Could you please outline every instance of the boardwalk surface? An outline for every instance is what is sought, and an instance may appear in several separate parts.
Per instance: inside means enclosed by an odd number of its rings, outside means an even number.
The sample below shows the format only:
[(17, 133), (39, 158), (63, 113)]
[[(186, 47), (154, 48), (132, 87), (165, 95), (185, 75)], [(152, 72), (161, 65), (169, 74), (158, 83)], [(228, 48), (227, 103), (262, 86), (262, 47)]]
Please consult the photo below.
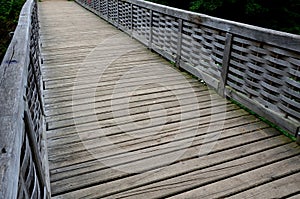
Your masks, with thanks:
[(142, 45), (71, 1), (43, 1), (39, 3), (44, 62), (43, 67), (44, 88), (52, 195), (55, 198), (161, 198), (169, 197), (178, 198), (220, 198), (224, 197), (241, 198), (278, 198), (283, 197), (300, 198), (300, 148), (292, 141), (245, 111), (221, 98), (198, 81), (179, 71), (166, 61), (148, 50)]

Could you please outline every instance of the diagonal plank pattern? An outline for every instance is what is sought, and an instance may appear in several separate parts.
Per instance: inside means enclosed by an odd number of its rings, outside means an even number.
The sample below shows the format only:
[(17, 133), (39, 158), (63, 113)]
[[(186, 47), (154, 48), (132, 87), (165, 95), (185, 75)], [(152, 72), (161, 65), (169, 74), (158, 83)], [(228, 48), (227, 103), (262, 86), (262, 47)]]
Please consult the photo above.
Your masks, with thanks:
[(175, 68), (159, 56), (147, 50), (144, 46), (71, 1), (45, 1), (39, 2), (44, 63), (43, 69), (44, 90), (52, 196), (56, 198), (161, 198), (169, 197), (180, 198), (219, 198), (232, 196), (234, 198), (254, 197), (258, 198), (295, 197), (300, 196), (300, 171), (299, 146), (275, 130), (248, 113), (220, 97), (201, 83)]

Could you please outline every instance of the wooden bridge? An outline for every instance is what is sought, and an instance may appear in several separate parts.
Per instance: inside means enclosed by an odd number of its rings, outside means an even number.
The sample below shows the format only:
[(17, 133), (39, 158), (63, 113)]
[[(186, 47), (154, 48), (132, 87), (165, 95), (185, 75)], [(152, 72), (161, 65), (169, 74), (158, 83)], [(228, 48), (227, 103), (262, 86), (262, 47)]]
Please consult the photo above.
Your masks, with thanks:
[(34, 0), (27, 0), (20, 15), (19, 24), (0, 68), (0, 198), (296, 198), (300, 198), (300, 149), (299, 145), (300, 105), (300, 36), (261, 28), (224, 20), (137, 0), (43, 0), (38, 3)]

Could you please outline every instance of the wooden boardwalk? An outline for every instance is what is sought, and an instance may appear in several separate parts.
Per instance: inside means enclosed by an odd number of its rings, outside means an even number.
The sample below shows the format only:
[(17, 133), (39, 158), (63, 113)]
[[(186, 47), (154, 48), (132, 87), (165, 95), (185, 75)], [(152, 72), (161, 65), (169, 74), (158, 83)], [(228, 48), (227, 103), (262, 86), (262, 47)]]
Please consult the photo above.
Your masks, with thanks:
[(221, 198), (225, 197), (240, 198), (300, 198), (300, 147), (282, 134), (235, 105), (223, 99), (198, 81), (178, 70), (165, 60), (148, 50), (141, 44), (71, 1), (53, 0), (44, 0), (39, 3), (41, 26), (42, 51), (44, 59), (43, 74), (51, 185), (52, 198)]

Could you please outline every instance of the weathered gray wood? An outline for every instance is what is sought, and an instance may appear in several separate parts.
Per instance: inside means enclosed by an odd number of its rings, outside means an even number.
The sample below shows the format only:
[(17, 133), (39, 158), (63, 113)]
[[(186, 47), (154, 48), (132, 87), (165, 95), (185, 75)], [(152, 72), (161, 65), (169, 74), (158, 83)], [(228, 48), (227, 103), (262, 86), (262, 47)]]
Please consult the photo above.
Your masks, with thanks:
[(225, 97), (225, 92), (224, 94), (227, 78), (229, 66), (230, 56), (232, 40), (232, 34), (228, 33), (226, 33), (225, 47), (223, 57), (223, 58), (221, 73), (220, 86), (218, 89), (219, 96), (220, 95), (224, 97)]
[(42, 186), (40, 187), (43, 191), (45, 190), (46, 191), (45, 195), (49, 195), (47, 188), (47, 181), (45, 173), (49, 171), (45, 171), (45, 169), (42, 164), (43, 164), (43, 160), (40, 153), (39, 148), (36, 142), (37, 139), (35, 134), (34, 125), (32, 119), (31, 119), (28, 107), (25, 107), (24, 120), (27, 126), (28, 130), (28, 134), (27, 134), (29, 141), (30, 146), (31, 146), (34, 163), (35, 165), (36, 173)]
[[(234, 181), (223, 186), (222, 182), (247, 177), (249, 183), (242, 188), (250, 190), (257, 180), (262, 187), (267, 183), (273, 184), (277, 180), (266, 177), (256, 178), (261, 172), (267, 176), (274, 173), (277, 178), (297, 170), (299, 149), (297, 145), (274, 129), (219, 96), (204, 85), (199, 84), (189, 78), (183, 79), (178, 70), (169, 70), (171, 66), (156, 55), (143, 49), (140, 44), (90, 13), (85, 11), (72, 2), (62, 1), (41, 1), (41, 15), (43, 39), (46, 44), (43, 48), (47, 62), (43, 67), (43, 73), (46, 77), (45, 95), (48, 131), (50, 171), (54, 198), (117, 198), (122, 196), (139, 198), (144, 197), (155, 198), (167, 196), (175, 196), (182, 191), (198, 190), (199, 186), (212, 187), (208, 193), (224, 195), (241, 190)], [(210, 72), (201, 74), (204, 68), (186, 64), (188, 69), (210, 80), (210, 85), (219, 86), (219, 79)], [(205, 52), (204, 48), (221, 48), (225, 39), (224, 35), (207, 36), (207, 40), (218, 40), (222, 42), (213, 44), (204, 41), (203, 52), (221, 55), (219, 51)], [(130, 114), (126, 115), (125, 100), (112, 105), (112, 95), (118, 99), (126, 99), (126, 93), (130, 93)], [(210, 147), (215, 144), (209, 154), (199, 157), (199, 147)], [(168, 50), (157, 47), (157, 51), (169, 58), (175, 60), (176, 56), (172, 56)], [(108, 63), (110, 67), (102, 76), (96, 70)], [(143, 126), (150, 117), (160, 122), (149, 126)], [(176, 161), (169, 164), (168, 160), (184, 151)], [(222, 132), (216, 143), (206, 138), (213, 137)], [(131, 168), (138, 173), (123, 172), (121, 168)], [(161, 85), (154, 87), (144, 85), (149, 81)], [(114, 144), (102, 142), (103, 134)], [(102, 162), (107, 159), (115, 160), (110, 166)], [(182, 126), (180, 137), (176, 137), (178, 125)], [(121, 89), (114, 93), (115, 88), (122, 79)], [(190, 146), (185, 147), (184, 142), (194, 138)], [(195, 37), (202, 39), (196, 32), (202, 29), (194, 27)], [(110, 146), (117, 145), (126, 151), (119, 151)], [(136, 51), (117, 57), (132, 48)], [(194, 137), (189, 133), (195, 129), (199, 130)], [(229, 190), (222, 189), (233, 185), (237, 187)], [(128, 4), (128, 19), (130, 22), (130, 4)], [(185, 40), (184, 47), (188, 48), (189, 43)], [(169, 120), (164, 124), (164, 114)], [(81, 66), (82, 74), (76, 75)], [(215, 31), (203, 28), (211, 34)], [(114, 115), (114, 111), (119, 111), (121, 115)], [(138, 28), (133, 35), (138, 37)], [(109, 62), (114, 57), (118, 58), (113, 62)], [(215, 183), (219, 183), (219, 188), (215, 188)], [(158, 125), (164, 128), (157, 131)], [(167, 145), (173, 142), (176, 147)], [(165, 35), (168, 41), (170, 35)], [(185, 100), (179, 105), (179, 100)], [(159, 106), (152, 106), (154, 102)], [(163, 89), (165, 84), (168, 90)], [(180, 121), (178, 115), (182, 115)], [(134, 92), (129, 91), (133, 88)]]
[(178, 38), (177, 47), (176, 62), (176, 66), (179, 67), (180, 67), (181, 52), (182, 42), (182, 35), (183, 25), (183, 21), (182, 19), (178, 19)]
[[(299, 189), (299, 185), (300, 173), (298, 172), (299, 173), (291, 174), (289, 175), (279, 179), (273, 183), (269, 183), (262, 186), (256, 187), (252, 189), (248, 190), (236, 195), (229, 197), (230, 198), (234, 199), (234, 198), (238, 199), (239, 198), (254, 198), (252, 197), (261, 198), (282, 198), (286, 197), (290, 198), (299, 198)], [(294, 197), (290, 197), (288, 196), (293, 195), (296, 194)], [(291, 168), (291, 170), (296, 170), (293, 168)]]
[[(25, 109), (27, 102), (26, 97), (26, 90), (28, 78), (28, 71), (30, 66), (32, 70), (32, 76), (30, 82), (36, 86), (36, 91), (32, 97), (42, 105), (40, 81), (39, 41), (38, 32), (37, 9), (35, 0), (27, 0), (22, 8), (17, 27), (15, 31), (10, 45), (7, 50), (6, 54), (0, 67), (0, 93), (3, 93), (0, 97), (0, 147), (1, 151), (0, 158), (0, 198), (11, 198), (24, 197), (31, 197), (35, 194), (37, 198), (50, 197), (46, 187), (46, 192), (38, 192), (39, 188), (43, 190), (46, 186), (48, 178), (44, 177), (45, 172), (42, 172), (41, 164), (35, 169), (40, 170), (40, 183), (45, 186), (41, 188), (37, 182), (32, 182), (36, 174), (34, 170), (30, 170), (29, 176), (21, 176), (21, 153), (29, 153), (29, 151), (24, 151), (22, 147), (25, 136), (23, 132), (27, 133), (28, 121), (24, 116)], [(35, 149), (34, 154), (35, 160), (42, 161), (46, 160)], [(38, 162), (34, 162), (29, 162), (32, 166)], [(28, 189), (32, 185), (33, 190)], [(34, 125), (44, 125), (35, 123)], [(37, 66), (36, 70), (32, 69)], [(23, 177), (27, 178), (22, 181)], [(39, 132), (31, 132), (34, 133), (41, 133)], [(43, 142), (42, 137), (40, 142)], [(20, 184), (20, 190), (18, 187)]]
[[(91, 173), (85, 175), (77, 176), (56, 182), (53, 183), (53, 186), (57, 187), (56, 190), (64, 190), (67, 188), (62, 186), (63, 184), (67, 184), (72, 187), (78, 187), (82, 186), (87, 185), (91, 183), (99, 181), (99, 179), (101, 176), (103, 181), (108, 178), (108, 179), (112, 179), (116, 176), (123, 177), (127, 176), (128, 174), (116, 171), (114, 172), (109, 168), (101, 171), (99, 167), (99, 171), (95, 171)], [(178, 162), (176, 166), (174, 165), (170, 166), (165, 164), (165, 169), (170, 169), (169, 172), (164, 174), (164, 177), (171, 178), (168, 181), (176, 183), (171, 177), (172, 176), (187, 173), (188, 171), (191, 172), (190, 176), (194, 175), (193, 174), (192, 170), (200, 170), (196, 163), (197, 161), (199, 165), (199, 159), (198, 161), (194, 159), (190, 159), (190, 160), (185, 162), (185, 168), (179, 169), (179, 165), (183, 166)], [(192, 153), (192, 150), (187, 150), (188, 155), (184, 155), (184, 158), (190, 158), (196, 155), (195, 153)], [(155, 157), (152, 157), (153, 161), (153, 165), (149, 165), (149, 168), (153, 167), (154, 169), (156, 165), (162, 164), (160, 167), (162, 167), (163, 162), (154, 162)], [(162, 181), (161, 183), (151, 183), (150, 187), (157, 187), (165, 182)], [(136, 167), (140, 174), (143, 169), (147, 170), (147, 167)], [(158, 174), (156, 174), (157, 181), (161, 177), (159, 173), (163, 174), (165, 172), (158, 171), (157, 170)], [(135, 168), (134, 164), (139, 164), (140, 160), (139, 160), (132, 164), (128, 163), (128, 164)], [(219, 155), (219, 158), (213, 160), (217, 162), (222, 161), (222, 157), (221, 159)], [(81, 177), (82, 180), (85, 179), (86, 183), (80, 183), (79, 178)], [(92, 180), (88, 180), (92, 176), (99, 176), (99, 178), (95, 178)], [(164, 196), (162, 192), (158, 192), (157, 196)], [(126, 184), (128, 183), (125, 177), (122, 181)], [(139, 182), (134, 182), (135, 186), (143, 183)], [(236, 162), (241, 160), (231, 161), (230, 164), (234, 164)], [(189, 180), (183, 174), (182, 179)], [(216, 167), (226, 167), (221, 164)], [(266, 153), (271, 156), (271, 154), (268, 150)], [(143, 182), (144, 183), (148, 181), (147, 179), (144, 179)], [(169, 157), (167, 156), (171, 154), (166, 154), (165, 157)], [(279, 147), (278, 150), (284, 150)], [(255, 129), (255, 125), (251, 126)], [(257, 155), (257, 160), (259, 157)], [(279, 156), (275, 158), (280, 158)], [(151, 189), (149, 187), (149, 192)], [(113, 191), (118, 191), (117, 189)], [(173, 190), (172, 192), (177, 192)], [(105, 191), (109, 192), (110, 190)], [(292, 144), (295, 145), (295, 143)], [(154, 198), (153, 197), (148, 198)], [(207, 158), (202, 158), (205, 159)], [(222, 175), (218, 176), (219, 177)], [(145, 188), (140, 188), (143, 189)], [(104, 193), (99, 193), (102, 194)], [(284, 154), (283, 155), (284, 158)]]
[(117, 4), (117, 17), (115, 25), (119, 30), (119, 0), (116, 0)]
[(132, 38), (133, 36), (133, 4), (130, 4), (130, 34)]
[(196, 23), (200, 23), (204, 25), (237, 35), (248, 38), (256, 40), (270, 44), (274, 44), (289, 49), (299, 51), (300, 41), (300, 36), (298, 35), (286, 33), (254, 26), (213, 17), (206, 15), (187, 11), (157, 4), (150, 2), (138, 0), (126, 0), (126, 2), (136, 5), (165, 14), (171, 16)]
[[(207, 156), (204, 156), (200, 159), (206, 159), (202, 161), (197, 160), (197, 158), (191, 159), (186, 162), (190, 167), (184, 167), (185, 162), (179, 162), (173, 166), (167, 167), (169, 172), (166, 173), (162, 172), (158, 172), (155, 178), (159, 178), (159, 176), (165, 179), (169, 177), (175, 176), (181, 173), (185, 173), (186, 171), (193, 170), (197, 167), (201, 167), (210, 166), (219, 162), (225, 162), (233, 159), (237, 157), (242, 157), (243, 155), (252, 154), (256, 152), (264, 150), (268, 148), (278, 146), (282, 146), (283, 140), (277, 138), (279, 137), (275, 137), (268, 140), (263, 140), (256, 143), (246, 144), (242, 146), (233, 149), (227, 150), (221, 150), (226, 149), (227, 145), (218, 145), (218, 147), (213, 149), (213, 151), (219, 150), (223, 152), (217, 153), (213, 153)], [(97, 161), (90, 161), (92, 162), (87, 162), (83, 165), (73, 165), (69, 167), (60, 168), (52, 172), (52, 178), (55, 183), (60, 183), (59, 180), (65, 179), (69, 176), (70, 178), (75, 177), (79, 174), (83, 174), (89, 171), (92, 173), (97, 171), (102, 166), (99, 164), (97, 164)], [(108, 184), (121, 183), (127, 181), (134, 182), (134, 178), (135, 179), (141, 178), (137, 176), (130, 179), (124, 179), (119, 182), (112, 182)], [(148, 178), (144, 180), (151, 182), (152, 180)], [(114, 191), (107, 189), (107, 193), (108, 192)], [(146, 173), (140, 175), (147, 175)], [(190, 155), (194, 155), (191, 152)], [(224, 160), (223, 157), (227, 157)], [(137, 180), (136, 183), (140, 183)], [(125, 186), (127, 186), (131, 183), (127, 183), (129, 184)], [(201, 162), (201, 165), (198, 163)], [(105, 189), (105, 186), (102, 187)], [(265, 144), (258, 144), (263, 143)], [(180, 171), (178, 170), (183, 169)]]
[(153, 37), (153, 10), (150, 10), (150, 20), (149, 24), (150, 28), (149, 33), (149, 40), (148, 47), (151, 51), (152, 47)]
[[(197, 188), (182, 194), (178, 195), (172, 198), (193, 198), (197, 197), (206, 198), (210, 198), (213, 196), (219, 198), (228, 198), (225, 196), (237, 193), (244, 190), (250, 189), (258, 185), (265, 183), (264, 185), (260, 186), (252, 191), (249, 191), (254, 198), (254, 194), (258, 198), (266, 198), (283, 197), (299, 190), (299, 180), (296, 180), (296, 177), (299, 176), (299, 168), (295, 168), (299, 162), (299, 158), (296, 156), (292, 156), (288, 159), (280, 160), (275, 158), (274, 163), (266, 166), (260, 165), (262, 161), (258, 162), (255, 161), (259, 159), (249, 160), (252, 161), (243, 163), (254, 167), (253, 170), (246, 172), (241, 175), (232, 177), (219, 182)], [(225, 170), (219, 167), (219, 170), (214, 171), (209, 175), (215, 176), (219, 173), (226, 172), (229, 176), (233, 174), (229, 171), (232, 170), (237, 173), (240, 168), (244, 169), (246, 167), (243, 165), (236, 164), (231, 167), (225, 167)], [(232, 198), (246, 198), (251, 195), (241, 194)], [(276, 179), (280, 179), (278, 183), (276, 180), (268, 184), (269, 178)], [(295, 177), (291, 176), (281, 179), (284, 176), (292, 174), (296, 172)], [(278, 188), (281, 190), (274, 194), (274, 190)], [(281, 156), (275, 152), (274, 156)], [(285, 182), (284, 184), (279, 182), (281, 181)], [(265, 190), (263, 191), (256, 192), (259, 190)], [(271, 156), (270, 160), (274, 158)], [(284, 187), (287, 188), (283, 191)]]
[(22, 141), (24, 125), (23, 119), (24, 107), (23, 94), (24, 96), (25, 90), (24, 85), (27, 80), (26, 75), (27, 74), (26, 67), (29, 63), (29, 47), (28, 43), (30, 27), (30, 15), (34, 1), (27, 1), (24, 6), (21, 12), (24, 14), (20, 16), (18, 25), (14, 33), (13, 39), (8, 48), (0, 68), (0, 139), (0, 147), (1, 151), (0, 158), (0, 198), (16, 198), (18, 193), (19, 170)]
[(294, 132), (298, 132), (299, 126), (298, 122), (289, 120), (284, 118), (284, 116), (280, 115), (277, 113), (271, 110), (267, 109), (259, 103), (240, 93), (236, 92), (231, 88), (227, 86), (225, 89), (225, 95), (230, 98), (234, 99), (247, 107), (251, 107), (251, 110), (263, 117), (276, 124), (278, 124), (288, 132), (289, 132), (294, 136), (296, 137), (298, 135)]
[[(263, 109), (267, 106), (276, 112), (278, 122), (284, 114), (291, 123), (295, 122), (299, 124), (299, 114), (289, 106), (299, 107), (299, 103), (285, 95), (291, 96), (295, 94), (294, 90), (289, 91), (288, 84), (298, 87), (298, 83), (290, 79), (295, 79), (293, 71), (288, 75), (285, 69), (281, 72), (285, 77), (293, 73), (291, 77), (286, 80), (281, 79), (279, 89), (282, 91), (274, 92), (278, 89), (271, 86), (279, 82), (275, 80), (270, 83), (268, 79), (271, 76), (267, 74), (260, 74), (264, 81), (260, 78), (255, 80), (251, 77), (258, 73), (252, 71), (255, 64), (262, 65), (261, 61), (272, 68), (271, 62), (288, 68), (292, 71), (291, 64), (297, 64), (299, 60), (295, 53), (299, 54), (299, 48), (300, 36), (286, 33), (234, 22), (204, 15), (168, 7), (148, 2), (136, 0), (131, 0), (125, 2), (129, 4), (131, 9), (130, 13), (130, 35), (149, 47), (149, 44), (158, 39), (159, 43), (151, 44), (151, 49), (177, 65), (203, 80), (211, 87), (218, 91), (219, 94), (225, 97), (224, 88), (228, 85), (241, 92), (248, 92), (248, 96), (257, 95), (262, 95), (258, 101)], [(137, 34), (132, 34), (133, 19), (132, 5), (150, 10), (150, 16), (154, 11), (159, 18), (155, 23), (157, 27), (157, 33), (154, 37), (152, 25), (146, 34), (150, 34), (150, 41), (146, 41), (146, 38), (141, 37)], [(172, 17), (179, 22), (179, 33), (182, 28), (182, 21), (184, 21), (184, 28), (189, 34), (184, 34), (184, 45), (181, 44), (182, 37), (178, 37), (178, 44), (175, 52), (170, 54), (169, 43), (170, 34), (163, 38), (162, 35), (167, 25), (167, 19)], [(230, 48), (233, 36), (236, 42), (241, 42), (234, 48), (236, 48), (247, 55), (241, 55), (238, 53), (231, 53)], [(294, 58), (273, 58), (272, 53)], [(229, 72), (235, 71), (238, 74), (229, 74), (232, 81), (227, 84), (227, 78)], [(262, 87), (270, 90), (275, 93), (272, 97), (270, 92), (264, 90)], [(227, 36), (224, 46), (222, 43), (225, 33)], [(241, 64), (235, 59), (239, 59), (247, 63)], [(185, 61), (180, 61), (181, 51)], [(244, 44), (249, 45), (249, 49), (245, 49)], [(233, 68), (235, 64), (242, 69)], [(275, 105), (269, 102), (275, 99)], [(217, 67), (222, 64), (222, 71)], [(275, 68), (274, 76), (278, 74)], [(118, 1), (124, 5), (125, 1)], [(134, 17), (143, 17), (138, 14)], [(280, 126), (283, 123), (275, 123)], [(294, 130), (291, 134), (297, 134)], [(160, 45), (159, 42), (167, 43)], [(260, 86), (256, 85), (259, 80)], [(278, 95), (282, 95), (280, 100)], [(300, 96), (296, 96), (296, 101)], [(238, 73), (244, 73), (242, 76)], [(77, 0), (80, 4), (81, 0)], [(181, 46), (185, 50), (181, 50)], [(236, 86), (234, 82), (238, 82)], [(261, 69), (257, 68), (258, 72)], [(262, 55), (266, 53), (267, 56)], [(271, 118), (270, 120), (276, 121)], [(223, 57), (223, 60), (219, 57)], [(252, 109), (252, 107), (247, 108)]]
[(106, 6), (107, 20), (109, 20), (109, 0), (106, 0), (106, 5), (108, 6)]

